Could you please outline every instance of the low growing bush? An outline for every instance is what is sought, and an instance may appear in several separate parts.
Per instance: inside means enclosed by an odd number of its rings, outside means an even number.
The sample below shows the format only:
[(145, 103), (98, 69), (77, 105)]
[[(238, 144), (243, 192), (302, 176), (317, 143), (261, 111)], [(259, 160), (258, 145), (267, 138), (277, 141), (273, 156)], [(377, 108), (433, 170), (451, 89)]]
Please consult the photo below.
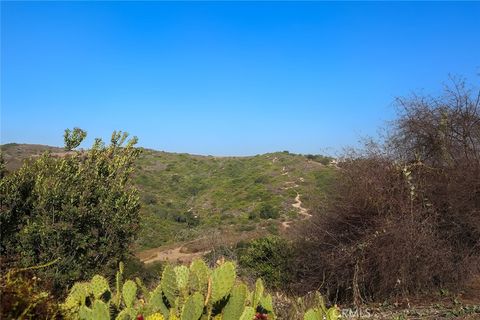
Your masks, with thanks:
[(290, 282), (291, 269), (293, 262), (293, 253), (291, 245), (288, 241), (278, 236), (268, 236), (268, 237), (257, 239), (249, 243), (243, 248), (239, 248), (238, 258), (239, 264), (245, 274), (251, 275), (255, 278), (260, 277), (265, 280), (270, 288), (285, 288)]

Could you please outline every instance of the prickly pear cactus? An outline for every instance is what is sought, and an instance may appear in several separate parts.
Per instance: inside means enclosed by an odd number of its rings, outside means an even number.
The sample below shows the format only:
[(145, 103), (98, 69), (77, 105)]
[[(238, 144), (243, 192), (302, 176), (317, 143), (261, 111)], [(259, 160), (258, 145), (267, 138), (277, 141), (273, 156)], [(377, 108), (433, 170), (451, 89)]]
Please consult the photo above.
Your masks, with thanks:
[(109, 320), (110, 318), (110, 312), (109, 307), (107, 304), (100, 300), (95, 300), (93, 304), (92, 313), (92, 320)]
[(318, 309), (309, 309), (304, 315), (304, 320), (323, 320), (323, 316), (322, 315), (319, 311)]
[(237, 284), (233, 288), (228, 302), (225, 307), (223, 315), (224, 319), (239, 320), (243, 313), (247, 300), (248, 290), (246, 284)]
[(135, 282), (140, 290), (141, 294), (145, 300), (149, 300), (150, 298), (150, 292), (146, 287), (143, 282), (140, 278), (136, 277), (135, 280)]
[(190, 270), (190, 276), (189, 285), (191, 289), (201, 293), (205, 293), (206, 292), (211, 271), (207, 266), (203, 260), (195, 260), (191, 263)]
[(259, 278), (260, 279), (257, 279), (255, 286), (255, 291), (253, 292), (252, 303), (253, 306), (257, 306), (260, 302), (261, 298), (263, 297), (264, 289), (263, 281)]
[(176, 276), (177, 286), (180, 291), (185, 291), (187, 288), (189, 279), (189, 275), (190, 271), (187, 267), (182, 265), (183, 266), (178, 266), (174, 268), (174, 271)]
[(240, 318), (240, 320), (250, 320), (254, 319), (256, 314), (256, 310), (252, 307), (246, 307), (243, 312)]
[(273, 306), (273, 300), (271, 295), (269, 294), (265, 295), (267, 296), (262, 296), (259, 303), (262, 308), (267, 312), (273, 316), (274, 319), (275, 317)]
[(109, 288), (108, 281), (103, 277), (99, 275), (95, 275), (90, 282), (90, 286), (91, 290), (94, 295), (95, 298), (100, 298), (105, 292), (110, 290)]
[(341, 318), (341, 314), (339, 309), (335, 306), (330, 308), (329, 308), (327, 312), (326, 319), (329, 320), (336, 320)]
[(235, 269), (235, 265), (231, 262), (226, 262), (213, 270), (211, 277), (211, 302), (213, 303), (217, 302), (227, 296), (230, 292), (234, 284), (236, 275)]
[[(254, 290), (250, 292), (247, 286), (236, 279), (236, 268), (234, 263), (222, 261), (217, 267), (212, 270), (201, 260), (196, 260), (188, 267), (167, 265), (164, 269), (160, 284), (150, 292), (139, 279), (123, 281), (123, 267), (122, 263), (115, 279), (115, 292), (111, 292), (108, 282), (105, 278), (99, 275), (95, 275), (90, 282), (79, 282), (74, 285), (62, 306), (65, 312), (65, 318), (85, 320), (108, 320), (112, 315), (116, 315), (116, 320), (130, 320), (134, 319), (157, 320), (245, 320), (262, 319), (275, 320), (272, 297), (266, 293), (262, 280), (257, 280)], [(338, 320), (340, 315), (337, 307), (326, 309), (322, 298), (318, 294), (318, 302), (316, 307), (308, 311), (304, 316), (304, 320)]]
[(124, 283), (122, 290), (122, 293), (125, 304), (127, 308), (132, 308), (134, 303), (137, 291), (137, 287), (136, 283), (131, 280), (129, 280)]
[(179, 293), (178, 283), (176, 277), (176, 273), (173, 267), (169, 265), (167, 265), (164, 270), (162, 274), (161, 284), (161, 288), (170, 305), (174, 308), (176, 305), (176, 299)]
[(64, 304), (63, 303), (63, 308), (68, 310), (72, 310), (72, 312), (78, 311), (79, 307), (86, 304), (86, 298), (90, 295), (91, 291), (90, 284), (86, 282), (78, 282), (72, 287), (68, 296)]
[(307, 311), (304, 315), (304, 320), (337, 320), (341, 318), (340, 310), (335, 306), (331, 307), (332, 308), (327, 309), (323, 306), (319, 306), (319, 307), (312, 308)]
[(204, 297), (200, 293), (196, 292), (187, 299), (184, 306), (183, 307), (181, 315), (181, 320), (198, 320), (201, 316), (203, 312), (204, 306), (203, 301), (204, 303)]
[(157, 288), (153, 290), (150, 294), (150, 298), (148, 302), (148, 305), (151, 312), (155, 312), (155, 313), (159, 312), (166, 318), (168, 318), (169, 312), (169, 311), (163, 300), (163, 294), (160, 286), (157, 287)]

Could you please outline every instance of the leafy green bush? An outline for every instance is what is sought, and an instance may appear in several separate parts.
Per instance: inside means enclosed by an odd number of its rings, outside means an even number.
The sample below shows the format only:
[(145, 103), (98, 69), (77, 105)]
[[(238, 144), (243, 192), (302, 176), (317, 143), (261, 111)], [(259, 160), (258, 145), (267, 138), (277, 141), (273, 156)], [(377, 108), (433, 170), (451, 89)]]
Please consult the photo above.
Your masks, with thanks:
[(288, 284), (290, 279), (290, 273), (289, 271), (292, 264), (293, 254), (290, 243), (286, 240), (277, 236), (269, 236), (261, 239), (254, 240), (246, 246), (246, 248), (240, 250), (239, 255), (239, 264), (245, 271), (245, 273), (251, 274), (256, 277), (260, 277), (266, 280), (269, 286), (273, 288), (281, 288)]
[(78, 147), (85, 138), (87, 134), (87, 132), (79, 128), (74, 128), (73, 130), (67, 129), (65, 130), (64, 135), (65, 150), (70, 151)]
[(269, 203), (262, 203), (258, 211), (259, 217), (263, 219), (275, 219), (279, 217), (279, 214), (278, 209)]
[[(129, 253), (130, 245), (137, 234), (139, 223), (139, 196), (130, 183), (133, 164), (139, 153), (135, 146), (137, 139), (133, 138), (127, 142), (128, 133), (114, 132), (108, 147), (98, 138), (91, 149), (85, 152), (71, 151), (57, 157), (47, 153), (39, 157), (29, 160), (18, 170), (3, 177), (0, 181), (0, 227), (2, 231), (0, 250), (2, 256), (15, 257), (14, 266), (23, 266), (39, 265), (59, 258), (57, 263), (38, 272), (52, 281), (56, 290), (61, 289), (77, 279), (87, 278), (96, 272), (112, 270)], [(65, 133), (66, 148), (76, 147), (86, 135), (82, 130)]]
[(329, 165), (334, 158), (328, 156), (318, 155), (307, 154), (305, 157), (310, 160), (318, 162), (324, 165)]
[(183, 223), (190, 227), (195, 227), (199, 225), (200, 223), (200, 219), (196, 213), (189, 211), (186, 212), (182, 213), (175, 213), (174, 215), (174, 219), (176, 222)]

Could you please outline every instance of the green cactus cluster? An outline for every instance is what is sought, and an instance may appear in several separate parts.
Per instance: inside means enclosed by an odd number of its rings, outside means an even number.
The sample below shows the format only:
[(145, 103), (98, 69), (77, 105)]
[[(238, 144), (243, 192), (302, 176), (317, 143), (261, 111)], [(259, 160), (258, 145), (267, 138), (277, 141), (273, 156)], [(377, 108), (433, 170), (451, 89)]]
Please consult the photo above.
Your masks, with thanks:
[[(106, 320), (110, 319), (125, 320), (134, 319), (157, 320), (237, 320), (276, 319), (273, 307), (272, 295), (266, 293), (261, 279), (257, 280), (253, 291), (249, 290), (247, 286), (236, 278), (236, 265), (232, 262), (220, 262), (215, 268), (211, 269), (201, 260), (194, 260), (189, 267), (168, 265), (164, 268), (161, 280), (157, 287), (150, 291), (144, 286), (140, 279), (123, 281), (123, 265), (121, 264), (115, 280), (115, 291), (111, 292), (107, 279), (97, 274), (88, 282), (79, 282), (72, 287), (68, 296), (62, 306), (67, 318), (83, 320)], [(335, 320), (339, 318), (328, 315), (339, 315), (332, 309), (312, 309), (305, 314), (305, 320), (315, 320), (320, 319)], [(326, 310), (325, 317), (317, 310)], [(316, 317), (317, 313), (321, 318)]]
[(317, 293), (316, 298), (317, 301), (316, 306), (308, 310), (304, 315), (304, 320), (336, 320), (341, 317), (339, 309), (336, 306), (329, 308), (326, 307), (323, 297)]

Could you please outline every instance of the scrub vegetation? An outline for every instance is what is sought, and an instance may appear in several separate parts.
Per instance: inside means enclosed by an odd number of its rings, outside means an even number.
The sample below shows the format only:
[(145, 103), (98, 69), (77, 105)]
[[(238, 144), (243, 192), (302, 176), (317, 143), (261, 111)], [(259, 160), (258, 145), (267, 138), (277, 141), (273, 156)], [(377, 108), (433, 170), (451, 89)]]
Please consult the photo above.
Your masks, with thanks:
[(39, 319), (298, 319), (311, 320), (347, 318), (442, 319), (453, 317), (477, 319), (480, 312), (480, 93), (455, 80), (439, 97), (413, 96), (397, 100), (398, 116), (388, 127), (385, 136), (377, 141), (368, 140), (363, 149), (349, 151), (335, 161), (325, 156), (292, 154), (286, 151), (248, 157), (219, 157), (169, 153), (137, 148), (137, 139), (120, 132), (114, 132), (108, 145), (97, 139), (89, 149), (78, 149), (87, 132), (77, 128), (65, 131), (65, 149), (50, 147), (14, 144), (3, 145), (0, 161), (1, 293), (0, 318)]

